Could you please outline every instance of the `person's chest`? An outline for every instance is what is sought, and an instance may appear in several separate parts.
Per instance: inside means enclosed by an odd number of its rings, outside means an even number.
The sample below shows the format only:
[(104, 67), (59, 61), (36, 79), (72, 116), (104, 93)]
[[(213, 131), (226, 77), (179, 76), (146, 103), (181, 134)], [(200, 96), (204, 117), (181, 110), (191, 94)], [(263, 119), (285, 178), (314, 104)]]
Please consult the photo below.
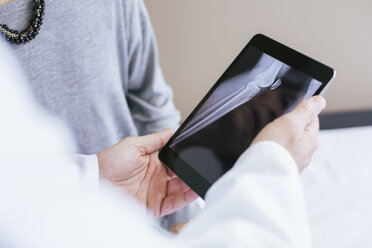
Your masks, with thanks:
[[(93, 1), (95, 0), (79, 1), (68, 0), (64, 1), (54, 0), (46, 0), (45, 15), (41, 29), (37, 37), (29, 43), (22, 45), (14, 45), (13, 49), (23, 68), (28, 81), (37, 99), (46, 107), (52, 109), (58, 108), (60, 104), (65, 104), (66, 97), (71, 101), (82, 101), (94, 103), (100, 98), (100, 102), (107, 101), (113, 98), (125, 98), (125, 94), (129, 60), (126, 56), (127, 47), (124, 18), (118, 17), (118, 1), (113, 0)], [(12, 12), (0, 15), (0, 23), (5, 23), (14, 29), (24, 30), (31, 17), (31, 3), (30, 5)]]

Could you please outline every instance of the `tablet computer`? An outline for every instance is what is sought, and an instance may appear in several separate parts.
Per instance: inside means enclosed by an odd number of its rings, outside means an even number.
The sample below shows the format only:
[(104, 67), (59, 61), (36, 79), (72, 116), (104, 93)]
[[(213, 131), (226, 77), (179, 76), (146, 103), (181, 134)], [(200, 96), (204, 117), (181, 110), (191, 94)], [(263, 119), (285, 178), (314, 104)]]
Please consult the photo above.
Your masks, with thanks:
[(335, 77), (335, 71), (329, 67), (259, 33), (253, 37), (242, 51), (176, 132), (159, 154), (160, 160), (187, 184), (199, 195), (203, 198), (210, 186), (233, 166), (241, 154), (248, 148), (255, 137), (265, 125), (294, 108), (301, 101), (312, 96), (323, 93)]

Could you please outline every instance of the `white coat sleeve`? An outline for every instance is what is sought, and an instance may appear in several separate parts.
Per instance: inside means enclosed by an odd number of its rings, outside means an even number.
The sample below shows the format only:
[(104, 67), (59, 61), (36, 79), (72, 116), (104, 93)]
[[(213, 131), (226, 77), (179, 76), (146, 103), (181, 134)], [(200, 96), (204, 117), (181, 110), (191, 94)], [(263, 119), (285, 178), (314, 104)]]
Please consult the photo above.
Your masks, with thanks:
[(186, 247), (297, 247), (305, 248), (311, 246), (308, 222), (305, 209), (304, 199), (297, 167), (293, 158), (286, 149), (274, 142), (266, 141), (255, 144), (243, 153), (233, 168), (213, 185), (206, 195), (206, 209), (192, 222), (183, 230), (175, 240)]
[(67, 159), (78, 167), (82, 184), (88, 188), (92, 190), (97, 190), (99, 186), (99, 169), (98, 164), (97, 155), (92, 155), (72, 154), (74, 155), (69, 155), (68, 154)]

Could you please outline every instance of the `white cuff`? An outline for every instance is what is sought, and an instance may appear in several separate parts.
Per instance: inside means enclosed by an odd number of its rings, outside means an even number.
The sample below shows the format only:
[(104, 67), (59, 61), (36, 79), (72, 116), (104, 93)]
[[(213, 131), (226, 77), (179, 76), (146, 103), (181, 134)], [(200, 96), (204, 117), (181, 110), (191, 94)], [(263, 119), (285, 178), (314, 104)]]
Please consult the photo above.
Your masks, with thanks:
[(78, 154), (74, 155), (69, 155), (70, 160), (72, 160), (75, 164), (79, 166), (81, 178), (82, 183), (88, 188), (91, 190), (98, 190), (99, 186), (99, 169), (98, 164), (97, 155), (85, 155)]
[[(240, 169), (238, 169), (253, 173), (268, 174), (266, 173), (272, 174), (284, 172), (299, 173), (298, 168), (294, 159), (290, 153), (281, 145), (276, 142), (272, 141), (260, 141), (247, 149), (239, 158), (233, 167), (236, 168), (245, 167)], [(247, 161), (253, 160), (257, 159), (261, 163), (247, 163)]]
[(232, 169), (224, 175), (215, 183), (212, 186), (207, 192), (206, 199), (210, 198), (214, 191), (220, 191), (220, 185), (224, 185), (226, 181), (233, 180), (243, 174), (246, 173), (261, 175), (279, 175), (290, 174), (299, 177), (298, 168), (294, 159), (290, 153), (281, 145), (273, 141), (261, 141), (249, 147), (239, 158)]

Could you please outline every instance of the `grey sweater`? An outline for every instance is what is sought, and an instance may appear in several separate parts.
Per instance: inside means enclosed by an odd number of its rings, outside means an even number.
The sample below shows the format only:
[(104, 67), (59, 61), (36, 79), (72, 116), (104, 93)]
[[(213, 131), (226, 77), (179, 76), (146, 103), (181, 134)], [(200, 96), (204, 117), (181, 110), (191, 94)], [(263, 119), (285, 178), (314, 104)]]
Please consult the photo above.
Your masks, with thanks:
[[(73, 132), (76, 138), (77, 146), (76, 153), (94, 154), (116, 143), (125, 137), (147, 134), (170, 127), (176, 128), (181, 118), (173, 103), (172, 91), (165, 82), (159, 65), (155, 40), (151, 24), (144, 3), (140, 0), (46, 0), (46, 5), (44, 22), (36, 39), (25, 45), (13, 46), (15, 52), (22, 65), (36, 99), (49, 112), (63, 119)], [(6, 24), (13, 29), (22, 30), (27, 27), (32, 15), (32, 0), (15, 0), (0, 7), (0, 23)]]
[[(44, 22), (36, 39), (25, 45), (13, 46), (13, 50), (21, 63), (28, 79), (32, 91), (38, 102), (50, 113), (64, 120), (73, 132), (77, 143), (76, 153), (87, 154), (94, 154), (116, 143), (125, 137), (147, 134), (170, 127), (176, 128), (179, 124), (180, 116), (173, 103), (173, 96), (170, 88), (165, 82), (159, 65), (156, 44), (151, 24), (143, 0), (46, 0), (46, 4)], [(27, 27), (30, 19), (33, 0), (15, 0), (0, 7), (0, 23), (6, 24), (13, 29), (22, 30)], [(188, 220), (196, 212), (201, 208), (195, 204), (185, 209), (177, 215), (168, 216), (164, 221), (168, 220), (170, 225)]]

